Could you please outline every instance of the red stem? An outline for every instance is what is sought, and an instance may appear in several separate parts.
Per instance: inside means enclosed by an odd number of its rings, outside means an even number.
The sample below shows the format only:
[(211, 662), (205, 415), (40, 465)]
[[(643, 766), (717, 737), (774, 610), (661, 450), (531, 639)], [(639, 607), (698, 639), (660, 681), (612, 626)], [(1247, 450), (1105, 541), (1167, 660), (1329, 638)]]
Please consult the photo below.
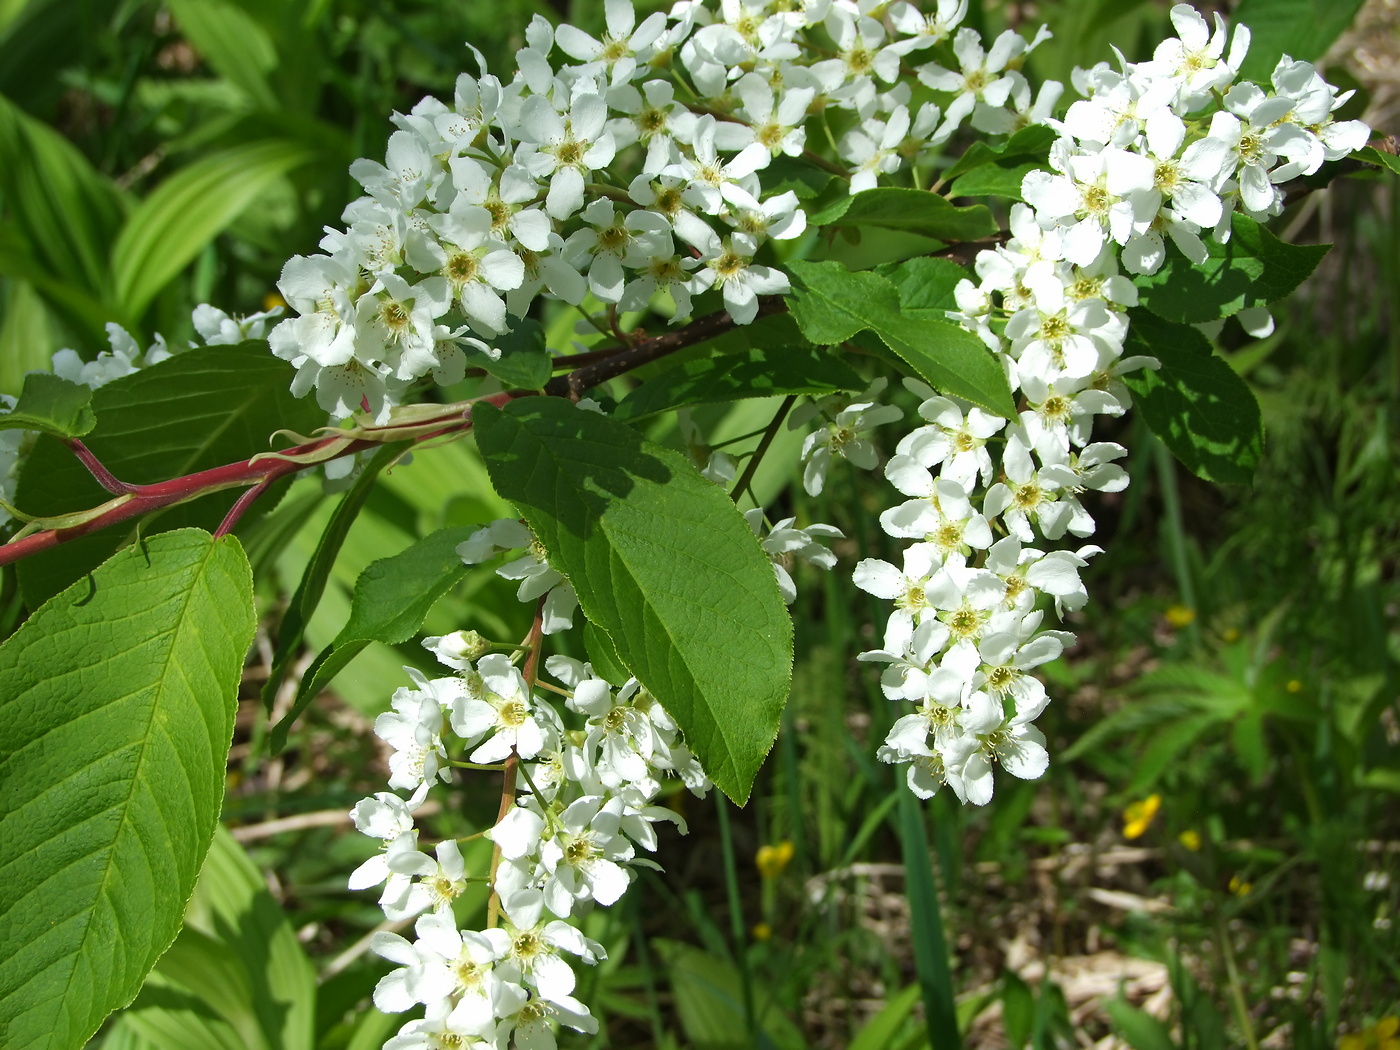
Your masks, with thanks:
[(66, 440), (67, 446), (104, 489), (116, 495), (123, 495), (136, 491), (136, 487), (117, 479), (86, 446), (82, 441), (76, 438)]

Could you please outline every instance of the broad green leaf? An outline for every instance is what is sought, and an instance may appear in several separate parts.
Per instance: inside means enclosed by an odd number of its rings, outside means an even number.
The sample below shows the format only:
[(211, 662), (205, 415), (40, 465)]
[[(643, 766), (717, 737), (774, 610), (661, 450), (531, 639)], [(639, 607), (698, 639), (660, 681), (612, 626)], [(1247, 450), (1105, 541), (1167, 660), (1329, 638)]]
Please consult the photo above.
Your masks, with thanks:
[(754, 349), (744, 353), (711, 356), (688, 361), (638, 386), (619, 403), (613, 417), (625, 421), (637, 419), (686, 406), (784, 394), (828, 394), (837, 390), (861, 389), (866, 382), (842, 360), (815, 348), (778, 346), (770, 349)]
[(263, 688), (264, 709), (271, 711), (288, 666), (300, 653), (306, 627), (319, 603), (346, 537), (374, 487), (380, 472), (406, 452), (409, 443), (396, 443), (380, 448), (361, 469), (359, 475), (342, 498), (321, 536), (282, 618), (277, 634), (277, 644), (269, 677)]
[(103, 299), (110, 282), (106, 250), (122, 219), (125, 202), (110, 182), (95, 170), (76, 147), (56, 131), (24, 113), (0, 95), (0, 154), (6, 161), (0, 165), (0, 193), (37, 265), (51, 278)]
[(749, 1034), (746, 1024), (741, 976), (731, 963), (688, 944), (659, 939), (653, 943), (665, 962), (677, 1013), (688, 1045), (696, 1050), (748, 1050), (765, 1047), (769, 1050), (801, 1050), (808, 1045), (801, 1033), (775, 1005), (764, 1010), (760, 1032)]
[(1325, 245), (1294, 245), (1283, 242), (1258, 223), (1238, 213), (1232, 217), (1232, 238), (1224, 244), (1208, 240), (1209, 259), (1202, 265), (1193, 264), (1173, 248), (1165, 264), (1153, 275), (1136, 277), (1141, 305), (1167, 320), (1190, 324), (1227, 317), (1247, 308), (1263, 306), (1287, 297), (1315, 268), (1331, 246)]
[(350, 618), (331, 645), (324, 649), (304, 675), (291, 711), (272, 728), (271, 741), (274, 754), (283, 748), (291, 726), (309, 704), (351, 660), (372, 641), (394, 644), (407, 640), (419, 631), (432, 606), (470, 571), (457, 554), (456, 548), (477, 530), (476, 525), (440, 529), (395, 555), (373, 562), (361, 574), (354, 587)]
[(959, 281), (972, 279), (972, 275), (966, 268), (949, 260), (926, 257), (918, 257), (904, 262), (889, 264), (876, 268), (876, 272), (890, 281), (896, 288), (901, 308), (906, 313), (920, 311), (937, 311), (929, 316), (943, 319), (944, 311), (958, 309), (954, 291)]
[(1159, 1021), (1128, 1003), (1121, 995), (1103, 1001), (1102, 1005), (1109, 1016), (1115, 1030), (1133, 1050), (1176, 1050), (1177, 1044), (1166, 1027)]
[(261, 873), (230, 834), (219, 826), (186, 911), (184, 928), (151, 974), (141, 992), (122, 1019), (161, 1050), (202, 1050), (211, 1034), (222, 1042), (235, 1034), (239, 1050), (313, 1050), (317, 991), (314, 969), (278, 902), (272, 896)]
[(946, 242), (969, 241), (994, 236), (1000, 228), (990, 212), (985, 206), (956, 207), (938, 194), (909, 188), (873, 188), (841, 198), (809, 216), (809, 225), (857, 228), (874, 227), (922, 235)]
[(955, 180), (969, 172), (988, 165), (1046, 159), (1051, 145), (1057, 137), (1053, 129), (1043, 125), (1033, 125), (1016, 132), (1002, 144), (996, 145), (981, 139), (973, 141), (961, 157), (940, 176), (944, 182)]
[(0, 960), (0, 1035), (7, 1050), (77, 1050), (110, 1011), (133, 998), (151, 966), (172, 941), (218, 819), (242, 665), (255, 631), (251, 575), (238, 541), (184, 529), (151, 537), (123, 551), (43, 606), (0, 647), (0, 750), (6, 770), (0, 788)]
[(1000, 197), (1018, 201), (1022, 200), (1021, 187), (1025, 176), (1030, 172), (1044, 167), (1043, 162), (1027, 161), (1000, 161), (980, 166), (956, 179), (948, 188), (949, 197)]
[(0, 429), (25, 429), (43, 432), (61, 438), (81, 437), (93, 429), (97, 421), (90, 406), (93, 391), (89, 388), (69, 381), (47, 372), (34, 372), (25, 377), (21, 394), (13, 410), (0, 414)]
[(1154, 355), (1161, 363), (1161, 369), (1133, 372), (1123, 377), (1148, 425), (1186, 467), (1206, 480), (1228, 483), (1249, 483), (1262, 453), (1264, 437), (1261, 413), (1252, 391), (1223, 358), (1213, 352), (1208, 340), (1194, 328), (1165, 321), (1140, 309), (1132, 310), (1127, 352)]
[(307, 148), (287, 140), (266, 140), (238, 146), (196, 161), (165, 179), (131, 214), (111, 251), (116, 300), (130, 318), (141, 317), (152, 299), (276, 180), (313, 156)]
[(513, 330), (492, 340), (491, 344), (502, 352), (500, 358), (494, 361), (484, 356), (473, 356), (472, 364), (483, 368), (508, 388), (539, 390), (546, 384), (552, 375), (554, 360), (547, 350), (544, 330), (537, 320), (526, 318), (515, 322)]
[(630, 676), (617, 653), (616, 647), (608, 634), (592, 622), (585, 622), (583, 629), (584, 642), (589, 661), (595, 672), (617, 688), (623, 685)]
[(736, 802), (746, 801), (758, 768), (774, 740), (791, 677), (792, 627), (768, 562), (742, 515), (721, 489), (704, 480), (684, 456), (648, 443), (630, 427), (558, 399), (529, 398), (513, 401), (502, 411), (480, 404), (473, 412), (477, 440), (496, 490), (517, 507), (549, 553), (551, 564), (571, 581), (585, 615), (609, 635), (623, 663), (675, 718), (711, 779)]
[[(268, 353), (265, 342), (191, 350), (107, 384), (92, 394), (97, 425), (83, 441), (114, 476), (133, 485), (159, 482), (269, 452), (269, 438), (280, 428), (306, 433), (326, 419), (312, 400), (296, 399), (289, 393), (293, 367)], [(58, 515), (97, 506), (111, 498), (64, 445), (44, 435), (36, 443), (20, 477), (14, 502), (20, 510), (36, 515)], [(89, 535), (20, 562), (18, 574), (26, 603), (32, 608), (91, 570), (133, 534), (129, 525)], [(143, 534), (194, 525), (213, 532), (242, 490), (227, 490), (167, 510), (142, 524)], [(286, 481), (274, 486), (249, 511), (252, 520), (274, 505)]]
[(922, 998), (919, 984), (911, 984), (888, 999), (886, 1005), (857, 1032), (849, 1045), (847, 1050), (885, 1050), (894, 1044), (894, 1040), (912, 1013), (914, 1006)]
[(950, 322), (902, 311), (898, 290), (889, 280), (874, 273), (848, 271), (839, 262), (794, 262), (787, 264), (796, 284), (789, 300), (792, 313), (806, 337), (815, 343), (828, 344), (845, 341), (860, 331), (868, 329), (935, 389), (960, 396), (1008, 418), (1015, 415), (1014, 403), (1004, 371), (980, 339)]
[[(18, 394), (28, 373), (50, 368), (52, 348), (60, 344), (57, 319), (34, 285), (22, 279), (4, 282), (8, 286), (0, 290), (0, 393)], [(4, 272), (4, 265), (0, 262), (0, 272)]]
[(1231, 16), (1232, 24), (1246, 24), (1250, 30), (1250, 46), (1237, 77), (1267, 85), (1279, 58), (1285, 54), (1297, 60), (1311, 61), (1322, 56), (1329, 46), (1351, 23), (1365, 0), (1242, 0)]
[[(14, 278), (4, 328), (5, 349), (9, 349), (15, 341), (33, 333), (17, 332), (17, 312), (28, 307), (30, 325), (36, 328), (41, 324), (39, 310), (58, 318), (84, 336), (91, 345), (106, 345), (106, 324), (111, 323), (112, 313), (104, 298), (84, 285), (80, 274), (68, 280), (58, 277), (37, 256), (28, 234), (12, 221), (0, 222), (0, 275)], [(34, 342), (22, 346), (19, 353), (3, 362), (6, 391), (17, 391), (27, 370), (49, 368), (53, 348), (59, 341), (47, 324)], [(29, 303), (15, 301), (21, 288), (29, 289)]]

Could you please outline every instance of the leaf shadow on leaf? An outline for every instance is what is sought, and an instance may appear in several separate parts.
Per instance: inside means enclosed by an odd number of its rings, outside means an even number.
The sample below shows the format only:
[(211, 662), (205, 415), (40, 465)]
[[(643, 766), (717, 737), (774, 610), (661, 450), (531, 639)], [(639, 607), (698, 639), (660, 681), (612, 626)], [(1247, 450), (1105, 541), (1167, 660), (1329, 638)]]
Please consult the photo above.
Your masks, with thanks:
[[(615, 444), (599, 445), (588, 434), (587, 420), (560, 413), (550, 420), (550, 441), (577, 442), (571, 450), (592, 445), (598, 447), (598, 457), (585, 463), (585, 472), (576, 482), (579, 500), (572, 513), (558, 519), (559, 525), (572, 535), (582, 539), (589, 538), (612, 500), (624, 498), (630, 494), (637, 480), (665, 484), (673, 479), (666, 463), (644, 452), (644, 436), (630, 428), (619, 427), (611, 431)], [(492, 452), (497, 469), (513, 470), (534, 463), (536, 451), (516, 450), (513, 446), (507, 450)], [(533, 441), (521, 431), (519, 437)], [(544, 451), (549, 454), (550, 444), (545, 444)]]

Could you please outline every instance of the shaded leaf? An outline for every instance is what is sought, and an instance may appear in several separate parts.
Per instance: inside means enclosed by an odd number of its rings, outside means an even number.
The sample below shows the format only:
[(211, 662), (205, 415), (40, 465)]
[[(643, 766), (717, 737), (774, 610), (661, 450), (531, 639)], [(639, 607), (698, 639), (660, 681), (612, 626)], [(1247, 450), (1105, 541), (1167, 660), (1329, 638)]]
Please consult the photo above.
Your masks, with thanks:
[(419, 631), (432, 606), (470, 571), (457, 554), (456, 547), (477, 531), (477, 526), (441, 528), (398, 554), (375, 561), (360, 574), (353, 591), (350, 618), (335, 640), (318, 656), (301, 681), (292, 710), (272, 728), (271, 744), (274, 754), (285, 746), (288, 731), (301, 713), (341, 670), (372, 641), (394, 644), (408, 640)]
[(745, 353), (710, 356), (686, 362), (638, 386), (619, 403), (613, 418), (628, 421), (686, 406), (784, 394), (828, 394), (837, 390), (861, 389), (866, 382), (842, 360), (812, 347), (779, 347), (751, 350)]
[[(294, 398), (290, 392), (293, 367), (269, 354), (265, 342), (189, 350), (103, 386), (91, 397), (98, 424), (83, 441), (117, 478), (134, 485), (160, 482), (268, 452), (270, 435), (281, 428), (306, 433), (326, 419), (312, 400)], [(26, 513), (45, 516), (63, 514), (94, 507), (111, 498), (64, 445), (44, 435), (37, 442), (19, 477), (14, 503)], [(31, 609), (99, 564), (131, 536), (130, 526), (97, 532), (22, 561), (17, 570), (26, 603)], [(170, 508), (152, 518), (143, 519), (143, 534), (195, 525), (213, 532), (242, 490), (229, 490)], [(251, 522), (273, 505), (285, 486), (284, 480), (256, 502), (243, 522)]]
[(1198, 267), (1172, 247), (1164, 265), (1153, 275), (1135, 277), (1141, 305), (1166, 320), (1192, 324), (1228, 317), (1243, 309), (1262, 306), (1287, 297), (1313, 270), (1331, 247), (1327, 245), (1294, 245), (1283, 242), (1254, 220), (1236, 212), (1232, 219), (1232, 237), (1226, 244), (1208, 240), (1209, 259)]
[(1286, 54), (1295, 59), (1310, 61), (1321, 57), (1330, 45), (1351, 23), (1364, 0), (1242, 0), (1231, 16), (1232, 23), (1250, 27), (1250, 47), (1237, 77), (1267, 84), (1280, 57)]
[(1250, 388), (1197, 330), (1160, 319), (1140, 309), (1131, 310), (1128, 353), (1154, 355), (1161, 363), (1160, 370), (1129, 373), (1124, 379), (1148, 425), (1186, 467), (1199, 476), (1215, 482), (1249, 483), (1262, 454), (1264, 437), (1260, 408)]
[(471, 362), (499, 380), (508, 389), (540, 390), (552, 376), (554, 360), (547, 351), (544, 329), (537, 320), (526, 318), (515, 321), (513, 330), (491, 340), (491, 345), (501, 350), (501, 357), (494, 361), (482, 355), (474, 355)]
[(609, 635), (623, 663), (674, 717), (712, 780), (737, 802), (747, 799), (755, 775), (776, 734), (791, 675), (792, 627), (768, 562), (742, 515), (721, 489), (704, 480), (685, 457), (646, 442), (631, 427), (556, 399), (528, 398), (510, 402), (503, 412), (480, 403), (473, 412), (477, 440), (496, 490), (518, 508), (548, 552), (551, 564), (571, 580), (584, 614)]
[(921, 235), (946, 242), (968, 241), (994, 236), (1000, 229), (990, 211), (982, 205), (958, 207), (937, 194), (910, 188), (881, 187), (842, 197), (808, 217), (809, 225), (857, 229), (867, 227), (880, 228)]
[(1003, 370), (981, 339), (950, 322), (902, 310), (898, 290), (889, 280), (871, 272), (850, 272), (838, 262), (792, 262), (787, 265), (796, 282), (790, 301), (792, 313), (808, 339), (820, 344), (838, 343), (867, 328), (932, 387), (964, 398), (1009, 418), (1015, 415), (1014, 401)]

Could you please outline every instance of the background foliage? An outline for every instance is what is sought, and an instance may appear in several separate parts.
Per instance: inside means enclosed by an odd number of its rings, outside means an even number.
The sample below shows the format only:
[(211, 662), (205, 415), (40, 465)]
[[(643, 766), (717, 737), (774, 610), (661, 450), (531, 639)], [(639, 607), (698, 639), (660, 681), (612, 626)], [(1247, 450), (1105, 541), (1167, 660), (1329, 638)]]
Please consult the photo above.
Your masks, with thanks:
[[(1135, 484), (1104, 504), (1080, 647), (1049, 670), (1055, 702), (1043, 721), (1055, 758), (1047, 782), (1004, 784), (988, 810), (901, 807), (890, 770), (872, 757), (893, 715), (854, 654), (867, 646), (873, 605), (840, 574), (799, 578), (795, 683), (774, 751), (746, 809), (691, 804), (691, 839), (664, 843), (665, 876), (646, 876), (617, 915), (595, 914), (590, 931), (611, 953), (581, 992), (605, 1021), (597, 1046), (917, 1046), (948, 1020), (915, 983), (939, 955), (926, 920), (943, 912), (960, 1024), (968, 1045), (1059, 1046), (1115, 1033), (1135, 1046), (1328, 1045), (1397, 1011), (1400, 823), (1396, 668), (1400, 497), (1394, 484), (1400, 361), (1391, 305), (1400, 299), (1400, 222), (1395, 181), (1351, 181), (1304, 199), (1277, 226), (1284, 241), (1336, 244), (1267, 340), (1251, 341), (1231, 322), (1222, 335), (1232, 372), (1260, 397), (1266, 438), (1252, 486), (1213, 487), (1181, 473), (1139, 420), (1123, 424)], [(0, 392), (13, 392), (62, 345), (90, 357), (106, 346), (105, 322), (182, 341), (196, 302), (248, 313), (269, 304), (283, 260), (309, 250), (354, 192), (348, 162), (381, 152), (391, 109), (407, 110), (423, 93), (449, 94), (470, 40), (502, 71), (533, 12), (596, 26), (600, 4), (444, 4), (398, 0), (138, 0), (103, 7), (77, 0), (0, 1)], [(363, 646), (272, 759), (259, 694), (274, 671), (266, 624), (282, 616), (336, 504), (306, 480), (288, 490), (247, 538), (264, 626), (241, 693), (224, 820), (184, 928), (132, 1007), (98, 1036), (105, 1047), (375, 1047), (398, 1025), (364, 1006), (382, 966), (364, 950), (378, 909), (343, 886), (367, 848), (343, 815), (384, 777), (369, 723), (423, 652), (397, 629)], [(289, 712), (312, 655), (342, 642), (360, 570), (439, 528), (486, 522), (504, 512), (470, 443), (427, 449), (368, 489), (280, 683), (269, 689), (275, 719)], [(974, 25), (1046, 19), (1058, 35), (1034, 55), (1035, 73), (1059, 77), (1120, 47), (1132, 58), (1164, 34), (1164, 5), (1060, 1), (1037, 6), (973, 4)], [(1394, 11), (1374, 2), (1331, 53), (1329, 80), (1363, 85), (1348, 109), (1394, 129)], [(421, 616), (430, 634), (469, 625), (498, 638), (523, 635), (526, 615), (503, 580), (473, 572)], [(838, 524), (852, 539), (843, 557), (888, 557), (871, 502), (848, 476), (812, 500), (793, 487), (781, 511)], [(1355, 4), (1282, 17), (1283, 0), (1244, 0), (1257, 29), (1318, 17), (1300, 58), (1341, 32)], [(26, 605), (74, 579), (71, 569), (5, 574), (6, 632)], [(761, 399), (695, 412), (722, 440), (761, 428), (774, 405)], [(494, 811), (495, 798), (465, 792), (433, 830), (447, 836)], [(795, 455), (778, 445), (755, 485), (777, 494)], [(563, 309), (543, 319), (549, 346), (579, 338)], [(933, 851), (937, 883), (924, 865), (901, 863)], [(652, 440), (680, 444), (659, 424)]]

